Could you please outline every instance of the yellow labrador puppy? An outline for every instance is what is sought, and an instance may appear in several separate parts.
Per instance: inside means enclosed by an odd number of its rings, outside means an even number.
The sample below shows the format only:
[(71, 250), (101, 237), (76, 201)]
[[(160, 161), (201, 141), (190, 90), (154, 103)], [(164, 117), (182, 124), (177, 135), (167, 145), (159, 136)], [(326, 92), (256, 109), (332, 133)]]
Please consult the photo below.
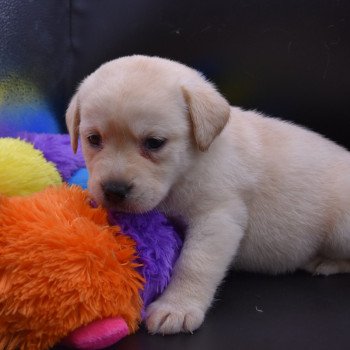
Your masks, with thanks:
[(129, 212), (144, 212), (156, 208), (169, 214), (183, 216), (189, 224), (183, 248), (175, 267), (171, 282), (162, 296), (148, 307), (146, 324), (151, 333), (191, 332), (201, 325), (217, 288), (230, 264), (239, 269), (272, 273), (280, 273), (302, 269), (318, 274), (330, 274), (350, 271), (350, 152), (315, 133), (298, 126), (229, 105), (223, 96), (197, 71), (173, 61), (156, 57), (132, 56), (114, 60), (103, 65), (83, 81), (68, 107), (66, 119), (74, 151), (80, 136), (90, 177), (89, 188), (96, 201), (107, 207)]

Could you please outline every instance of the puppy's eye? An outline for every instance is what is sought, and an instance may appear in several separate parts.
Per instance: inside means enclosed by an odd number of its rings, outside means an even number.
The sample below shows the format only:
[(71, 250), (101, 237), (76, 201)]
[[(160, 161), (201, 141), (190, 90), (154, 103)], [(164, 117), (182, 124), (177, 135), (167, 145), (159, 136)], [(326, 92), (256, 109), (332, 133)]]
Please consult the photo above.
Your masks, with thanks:
[(88, 136), (87, 139), (90, 145), (94, 147), (101, 147), (102, 143), (102, 139), (101, 135), (97, 134), (92, 134)]
[(167, 140), (164, 138), (148, 137), (150, 138), (145, 139), (143, 143), (143, 147), (147, 150), (152, 151), (156, 151), (162, 148), (165, 144)]

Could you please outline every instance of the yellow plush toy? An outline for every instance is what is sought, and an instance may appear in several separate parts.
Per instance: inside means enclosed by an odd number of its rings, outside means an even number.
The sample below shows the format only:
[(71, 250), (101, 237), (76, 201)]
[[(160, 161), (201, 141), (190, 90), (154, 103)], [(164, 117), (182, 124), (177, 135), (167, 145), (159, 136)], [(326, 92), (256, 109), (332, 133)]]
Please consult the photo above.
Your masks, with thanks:
[(62, 183), (61, 177), (53, 163), (47, 161), (39, 150), (36, 150), (31, 144), (19, 139), (7, 138), (0, 138), (0, 194), (8, 196), (21, 195), (26, 195), (41, 191), (50, 185), (58, 185)]

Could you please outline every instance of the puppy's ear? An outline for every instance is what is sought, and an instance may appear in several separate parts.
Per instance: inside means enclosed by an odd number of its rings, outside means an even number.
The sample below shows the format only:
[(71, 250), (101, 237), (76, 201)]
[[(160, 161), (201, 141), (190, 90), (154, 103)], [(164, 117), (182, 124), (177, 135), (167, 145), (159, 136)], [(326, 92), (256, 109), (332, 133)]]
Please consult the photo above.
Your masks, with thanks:
[(219, 135), (229, 120), (230, 110), (230, 106), (224, 97), (217, 91), (213, 85), (206, 81), (199, 83), (190, 83), (181, 87), (182, 89), (185, 100), (188, 106), (189, 113), (193, 128), (194, 137), (199, 149), (206, 152), (217, 135)]
[(75, 94), (71, 100), (67, 110), (66, 113), (66, 123), (68, 131), (70, 135), (71, 145), (74, 152), (75, 153), (77, 152), (78, 144), (79, 130), (80, 118), (80, 114), (77, 94)]

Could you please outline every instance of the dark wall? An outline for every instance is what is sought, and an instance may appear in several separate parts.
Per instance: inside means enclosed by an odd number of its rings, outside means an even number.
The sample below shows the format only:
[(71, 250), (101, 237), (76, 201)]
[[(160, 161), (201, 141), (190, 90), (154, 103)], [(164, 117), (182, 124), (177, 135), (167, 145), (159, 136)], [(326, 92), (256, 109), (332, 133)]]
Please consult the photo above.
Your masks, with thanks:
[[(19, 46), (27, 60), (36, 64), (35, 73), (43, 84), (48, 86), (48, 93), (55, 92), (58, 115), (64, 110), (68, 98), (73, 92), (79, 81), (105, 61), (121, 56), (137, 53), (163, 56), (181, 61), (203, 71), (219, 88), (232, 104), (255, 109), (308, 126), (350, 148), (350, 120), (348, 111), (350, 107), (350, 2), (345, 0), (200, 0), (175, 1), (161, 0), (105, 0), (91, 1), (85, 0), (57, 1), (36, 0), (30, 1), (11, 1), (7, 3), (18, 3), (16, 11), (12, 12), (11, 29), (18, 33), (7, 37), (7, 52), (1, 51), (1, 59), (12, 57), (12, 50)], [(25, 32), (18, 30), (22, 24), (32, 29)], [(20, 21), (18, 12), (22, 12), (24, 22)]]
[[(69, 44), (69, 0), (0, 0), (0, 81), (20, 79), (33, 82), (40, 92), (46, 96), (52, 107), (59, 116), (63, 113), (63, 106), (66, 102), (65, 83), (68, 73), (65, 66), (67, 54), (70, 49)], [(19, 88), (20, 84), (16, 84), (15, 89)], [(18, 97), (22, 99), (23, 95)]]

